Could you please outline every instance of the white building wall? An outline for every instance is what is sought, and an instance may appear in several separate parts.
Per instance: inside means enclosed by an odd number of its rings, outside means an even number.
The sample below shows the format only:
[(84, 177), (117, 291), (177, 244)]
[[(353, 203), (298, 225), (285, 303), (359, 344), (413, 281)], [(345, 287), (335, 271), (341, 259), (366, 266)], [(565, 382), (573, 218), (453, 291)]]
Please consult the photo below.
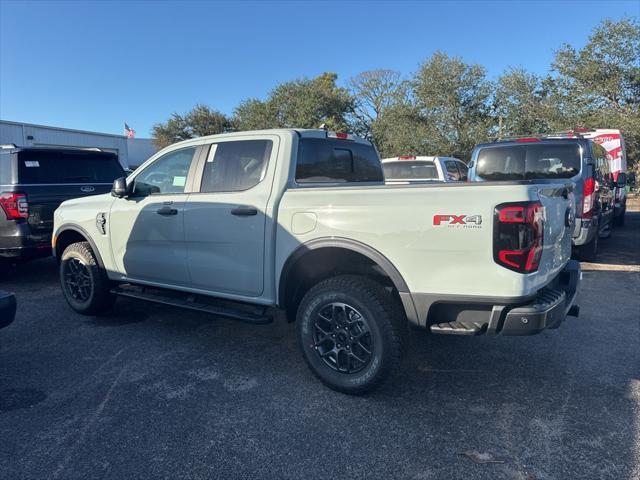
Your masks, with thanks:
[(18, 146), (76, 147), (95, 147), (118, 154), (119, 161), (125, 168), (138, 166), (156, 151), (151, 139), (128, 139), (124, 136), (38, 125), (0, 120), (0, 144), (12, 143)]
[(133, 139), (127, 139), (128, 149), (128, 159), (130, 168), (135, 168), (139, 166), (150, 157), (157, 152), (157, 149), (153, 143), (153, 139), (139, 138), (135, 138)]

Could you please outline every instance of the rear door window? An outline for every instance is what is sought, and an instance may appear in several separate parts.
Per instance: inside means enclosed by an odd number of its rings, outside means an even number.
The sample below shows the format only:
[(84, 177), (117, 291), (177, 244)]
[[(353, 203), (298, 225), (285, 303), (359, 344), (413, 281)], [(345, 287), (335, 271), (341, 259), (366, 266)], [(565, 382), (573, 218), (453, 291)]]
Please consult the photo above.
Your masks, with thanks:
[(297, 183), (332, 183), (355, 182), (384, 182), (384, 177), (382, 167), (376, 151), (373, 146), (349, 141), (317, 138), (304, 138), (300, 140), (295, 178)]
[(578, 174), (581, 168), (580, 146), (576, 143), (563, 143), (543, 144), (531, 144), (485, 147), (479, 151), (476, 164), (476, 175), (485, 180), (516, 180), (539, 179), (570, 178)]
[(387, 180), (439, 180), (437, 168), (433, 161), (395, 161), (382, 164), (386, 181)]
[(448, 180), (454, 181), (458, 181), (461, 179), (461, 175), (457, 165), (458, 162), (451, 160), (447, 160), (444, 162), (446, 168)]
[(200, 192), (224, 192), (243, 191), (251, 188), (259, 183), (264, 177), (273, 145), (272, 140), (239, 140), (218, 143), (211, 145), (203, 173)]
[(20, 184), (58, 184), (81, 183), (112, 183), (115, 179), (126, 175), (115, 154), (100, 152), (88, 152), (84, 151), (70, 152), (34, 150), (25, 150), (18, 153), (18, 178)]
[(596, 167), (597, 177), (601, 181), (607, 178), (609, 178), (610, 174), (609, 163), (607, 157), (607, 153), (605, 149), (599, 145), (592, 143), (592, 147), (595, 167)]
[(468, 177), (468, 167), (462, 162), (457, 162), (457, 165), (460, 172), (460, 179), (464, 181), (466, 181)]

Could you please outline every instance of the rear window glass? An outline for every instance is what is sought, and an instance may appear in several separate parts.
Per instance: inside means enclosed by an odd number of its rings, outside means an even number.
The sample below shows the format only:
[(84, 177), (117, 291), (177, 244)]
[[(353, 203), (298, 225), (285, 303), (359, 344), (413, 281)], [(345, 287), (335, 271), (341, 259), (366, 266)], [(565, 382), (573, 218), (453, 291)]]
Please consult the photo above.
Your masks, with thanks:
[(482, 148), (478, 154), (476, 171), (477, 176), (485, 180), (516, 180), (539, 179), (568, 178), (575, 176), (580, 172), (581, 162), (579, 144), (534, 144), (488, 147)]
[(88, 152), (80, 151), (76, 152), (44, 151), (20, 151), (18, 158), (18, 167), (19, 183), (25, 184), (86, 183), (110, 183), (117, 178), (125, 176), (124, 171), (114, 154), (99, 152)]
[(390, 180), (437, 180), (439, 179), (436, 165), (430, 161), (398, 161), (383, 164), (385, 179)]
[(307, 138), (300, 141), (296, 171), (296, 182), (301, 183), (369, 182), (382, 182), (384, 178), (380, 160), (373, 146), (341, 140)]

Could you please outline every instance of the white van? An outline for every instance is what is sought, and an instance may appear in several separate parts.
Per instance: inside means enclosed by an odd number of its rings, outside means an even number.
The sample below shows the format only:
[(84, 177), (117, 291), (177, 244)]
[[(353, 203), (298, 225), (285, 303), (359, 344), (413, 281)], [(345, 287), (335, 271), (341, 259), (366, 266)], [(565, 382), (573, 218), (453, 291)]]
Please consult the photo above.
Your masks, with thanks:
[(596, 143), (600, 145), (606, 150), (613, 179), (616, 182), (614, 210), (615, 224), (618, 226), (623, 226), (626, 212), (626, 189), (627, 161), (625, 143), (621, 131), (616, 129), (591, 129), (583, 131), (576, 129), (575, 131), (580, 134), (585, 138), (591, 139)]

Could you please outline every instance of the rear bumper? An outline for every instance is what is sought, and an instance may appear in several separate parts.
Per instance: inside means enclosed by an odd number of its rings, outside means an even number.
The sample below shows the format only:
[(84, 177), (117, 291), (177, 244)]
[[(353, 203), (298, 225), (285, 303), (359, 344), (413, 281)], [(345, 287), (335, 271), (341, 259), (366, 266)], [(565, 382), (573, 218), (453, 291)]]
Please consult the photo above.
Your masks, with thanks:
[(45, 257), (51, 255), (51, 232), (47, 230), (41, 231), (34, 233), (28, 223), (24, 222), (8, 222), (0, 227), (0, 258), (12, 260), (19, 260)]
[(531, 296), (514, 299), (475, 299), (468, 297), (453, 297), (434, 299), (419, 295), (413, 295), (416, 312), (426, 312), (421, 316), (411, 322), (427, 328), (433, 333), (464, 335), (478, 335), (482, 334), (511, 336), (532, 335), (547, 329), (557, 328), (568, 315), (578, 316), (579, 308), (574, 305), (581, 276), (580, 263), (571, 259), (564, 268), (552, 282)]
[(576, 219), (576, 225), (573, 236), (572, 240), (573, 246), (580, 246), (585, 245), (592, 241), (596, 234), (598, 230), (598, 226), (596, 221), (592, 220), (588, 220)]
[(540, 291), (532, 302), (508, 310), (500, 331), (501, 335), (515, 336), (536, 334), (548, 328), (553, 329), (559, 327), (569, 313), (578, 316), (579, 308), (574, 304), (581, 275), (580, 264), (576, 261), (571, 261), (563, 271), (553, 286), (546, 287)]

